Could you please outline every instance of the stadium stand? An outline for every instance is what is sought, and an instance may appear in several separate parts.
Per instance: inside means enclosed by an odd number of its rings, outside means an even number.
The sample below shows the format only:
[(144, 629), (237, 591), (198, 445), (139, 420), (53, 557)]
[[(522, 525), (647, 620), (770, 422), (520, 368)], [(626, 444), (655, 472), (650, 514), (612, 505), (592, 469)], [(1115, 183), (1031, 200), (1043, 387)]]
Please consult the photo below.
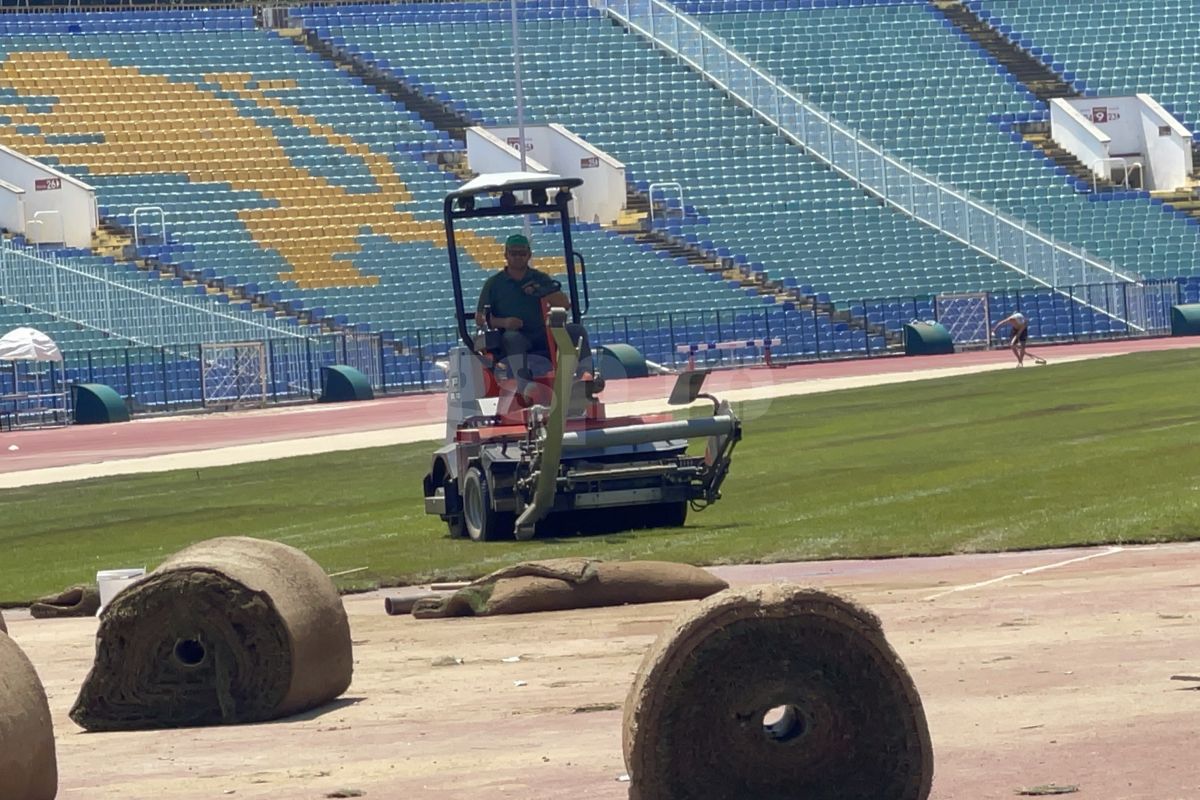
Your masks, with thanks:
[[(1144, 191), (1091, 194), (1091, 184), (1066, 176), (1066, 171), (1025, 141), (1013, 124), (1046, 119), (1045, 105), (985, 57), (978, 45), (959, 33), (930, 4), (912, 2), (802, 9), (790, 2), (789, 9), (728, 13), (733, 3), (722, 0), (694, 0), (689, 4), (702, 20), (741, 51), (856, 130), (912, 164), (959, 187), (1059, 239), (1086, 248), (1121, 267), (1149, 278), (1189, 274), (1200, 250), (1200, 229), (1192, 219), (1165, 213)], [(1088, 25), (1089, 10), (1082, 7), (1072, 13), (1077, 24)]]
[[(250, 12), (225, 10), (205, 15), (137, 12), (0, 21), (0, 45), (8, 53), (0, 77), (20, 100), (2, 109), (10, 119), (0, 134), (6, 142), (88, 180), (99, 188), (104, 213), (129, 226), (135, 206), (158, 206), (167, 211), (172, 243), (149, 250), (156, 257), (265, 295), (268, 300), (361, 329), (405, 331), (446, 326), (450, 313), (440, 220), (440, 199), (459, 180), (434, 168), (423, 155), (462, 148), (460, 144), (290, 40), (254, 28)], [(609, 316), (745, 308), (758, 311), (764, 301), (586, 225), (576, 240), (591, 257), (595, 305)], [(467, 253), (478, 265), (497, 266), (500, 247), (483, 229), (478, 239), (466, 238)], [(468, 295), (481, 285), (486, 273), (477, 269), (468, 281)], [(125, 100), (113, 100), (107, 87), (120, 79)], [(58, 102), (31, 106), (31, 99), (49, 96)]]
[(1098, 0), (1081, 5), (1049, 2), (1045, 0), (972, 0), (966, 5), (1006, 36), (1059, 73), (1101, 96), (1146, 92), (1171, 109), (1189, 128), (1200, 129), (1200, 77), (1189, 67), (1200, 54), (1200, 10), (1194, 3), (1172, 0)]
[[(352, 73), (372, 69), (480, 123), (511, 123), (513, 91), (507, 3), (441, 2), (436, 4), (346, 5), (292, 9), (292, 19), (330, 45), (344, 68), (280, 33), (257, 29), (250, 9), (0, 14), (0, 141), (96, 185), (105, 218), (129, 227), (136, 207), (157, 206), (166, 211), (166, 238), (139, 242), (141, 255), (351, 332), (384, 332), (379, 364), (389, 386), (427, 386), (444, 377), (430, 361), (453, 337), (440, 220), (440, 199), (461, 181), (436, 165), (463, 145)], [(818, 304), (804, 312), (595, 224), (581, 224), (575, 243), (588, 257), (594, 342), (629, 341), (654, 360), (675, 362), (679, 343), (779, 336), (783, 355), (878, 352), (887, 346), (881, 332), (936, 313), (935, 294), (989, 290), (994, 315), (1018, 306), (1035, 312), (1034, 336), (1059, 339), (1121, 332), (1108, 317), (1064, 295), (1038, 290), (1016, 273), (878, 203), (764, 126), (682, 64), (610, 22), (581, 0), (529, 0), (520, 4), (529, 120), (561, 122), (625, 162), (638, 189), (669, 179), (684, 185), (683, 215), (660, 226), (666, 234), (751, 273), (768, 274)], [(1139, 192), (1087, 194), (1023, 143), (1015, 125), (1045, 117), (1041, 105), (944, 20), (914, 0), (703, 0), (682, 4), (761, 64), (899, 156), (1058, 236), (1150, 275), (1184, 275), (1196, 248), (1195, 226), (1163, 212)], [(499, 260), (501, 229), (485, 221), (463, 236), (469, 298)], [(110, 365), (128, 385), (150, 355)], [(172, 402), (170, 388), (153, 402)]]
[[(717, 243), (751, 263), (762, 264), (771, 275), (788, 278), (835, 301), (915, 293), (1023, 286), (1020, 277), (926, 228), (886, 210), (767, 129), (686, 68), (614, 26), (580, 0), (524, 3), (525, 92), (532, 121), (559, 121), (625, 162), (644, 188), (651, 182), (675, 180), (683, 184), (686, 202), (699, 208), (709, 222), (689, 221), (679, 227), (690, 241)], [(414, 84), (465, 105), (487, 123), (511, 123), (513, 90), (510, 41), (495, 34), (507, 11), (495, 3), (442, 3), (434, 10), (417, 6), (340, 6), (299, 10), (303, 23), (337, 46)]]

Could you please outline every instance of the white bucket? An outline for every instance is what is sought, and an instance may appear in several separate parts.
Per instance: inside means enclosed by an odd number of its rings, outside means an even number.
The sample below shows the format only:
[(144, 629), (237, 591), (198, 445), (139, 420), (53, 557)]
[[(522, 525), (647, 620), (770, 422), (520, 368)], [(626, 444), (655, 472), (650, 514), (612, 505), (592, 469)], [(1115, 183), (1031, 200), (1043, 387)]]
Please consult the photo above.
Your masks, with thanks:
[(120, 591), (141, 579), (146, 573), (145, 568), (126, 568), (128, 569), (105, 570), (97, 572), (97, 581), (100, 598), (100, 609), (96, 612), (98, 616), (103, 610)]

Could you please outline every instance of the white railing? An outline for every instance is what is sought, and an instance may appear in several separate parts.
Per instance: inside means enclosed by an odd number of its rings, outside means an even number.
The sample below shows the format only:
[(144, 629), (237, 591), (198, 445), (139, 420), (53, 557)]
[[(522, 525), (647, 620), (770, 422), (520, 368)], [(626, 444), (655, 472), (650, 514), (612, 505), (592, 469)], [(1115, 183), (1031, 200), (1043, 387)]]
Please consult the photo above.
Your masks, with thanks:
[(295, 326), (247, 312), (221, 308), (215, 301), (203, 296), (190, 297), (165, 284), (134, 275), (126, 276), (102, 266), (58, 258), (48, 254), (34, 254), (5, 241), (0, 246), (0, 299), (44, 313), (139, 344), (161, 346), (209, 342), (264, 340), (270, 338), (305, 338), (305, 334)]
[(895, 158), (836, 121), (829, 114), (796, 95), (686, 13), (664, 0), (590, 0), (591, 4), (683, 61), (807, 152), (892, 207), (1045, 286), (1141, 281), (1141, 275), (1120, 269), (1083, 249), (1069, 246)]

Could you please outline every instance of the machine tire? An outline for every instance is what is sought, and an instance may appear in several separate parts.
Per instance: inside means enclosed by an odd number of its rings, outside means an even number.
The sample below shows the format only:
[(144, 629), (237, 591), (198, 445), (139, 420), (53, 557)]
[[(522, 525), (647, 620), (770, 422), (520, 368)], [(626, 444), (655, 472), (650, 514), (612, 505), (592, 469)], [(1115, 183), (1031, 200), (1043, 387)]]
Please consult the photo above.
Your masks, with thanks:
[(657, 527), (670, 528), (684, 527), (686, 523), (689, 507), (688, 501), (677, 501), (659, 504), (653, 509), (653, 518)]
[(450, 517), (447, 521), (448, 532), (451, 539), (460, 539), (467, 538), (467, 532), (463, 516), (461, 514)]
[(512, 535), (514, 519), (512, 513), (498, 512), (491, 508), (490, 489), (486, 478), (478, 467), (471, 467), (466, 473), (462, 495), (463, 519), (467, 535), (474, 541), (492, 541)]

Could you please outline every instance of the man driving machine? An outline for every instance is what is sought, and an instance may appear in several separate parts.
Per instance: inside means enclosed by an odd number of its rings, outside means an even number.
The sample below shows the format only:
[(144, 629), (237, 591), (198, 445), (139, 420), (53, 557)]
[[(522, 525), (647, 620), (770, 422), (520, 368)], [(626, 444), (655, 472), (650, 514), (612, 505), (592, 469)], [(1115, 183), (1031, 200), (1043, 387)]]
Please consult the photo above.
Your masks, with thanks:
[(543, 297), (551, 307), (570, 308), (570, 303), (559, 282), (542, 272), (529, 266), (531, 251), (529, 239), (521, 234), (513, 234), (505, 240), (505, 268), (488, 278), (482, 287), (475, 316), (476, 323), (482, 329), (497, 329), (502, 331), (503, 354), (510, 360), (518, 378), (524, 381), (532, 377), (529, 363), (529, 354), (549, 355), (541, 301)]

